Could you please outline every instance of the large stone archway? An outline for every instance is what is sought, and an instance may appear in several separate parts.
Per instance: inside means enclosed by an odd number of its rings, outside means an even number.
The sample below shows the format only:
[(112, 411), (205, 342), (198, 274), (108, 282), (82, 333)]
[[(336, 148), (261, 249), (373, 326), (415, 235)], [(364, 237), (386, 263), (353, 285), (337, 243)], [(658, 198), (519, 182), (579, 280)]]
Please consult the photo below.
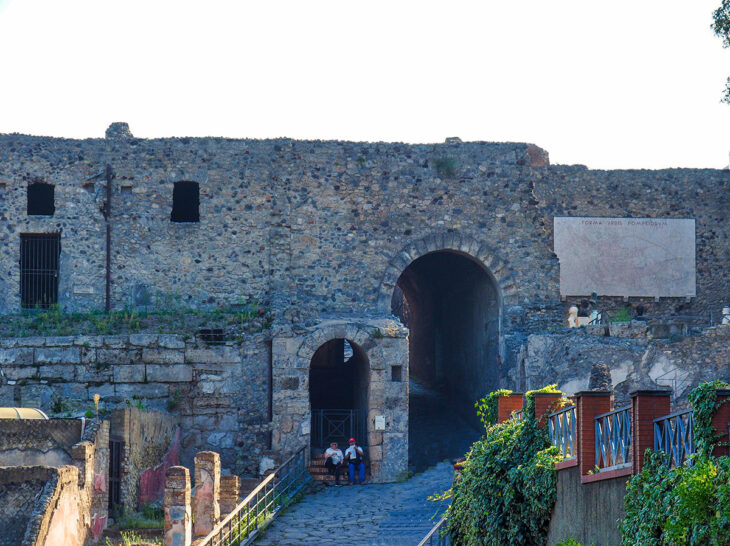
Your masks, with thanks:
[(396, 321), (385, 319), (326, 321), (298, 336), (276, 338), (272, 340), (272, 449), (284, 455), (310, 445), (311, 431), (310, 366), (317, 350), (331, 340), (346, 339), (359, 347), (367, 364), (367, 441), (373, 482), (396, 481), (407, 469), (408, 437), (408, 358), (407, 331)]
[(500, 308), (517, 302), (517, 291), (513, 274), (508, 266), (493, 247), (476, 239), (469, 235), (449, 232), (431, 234), (406, 245), (391, 258), (383, 276), (377, 296), (376, 307), (379, 313), (387, 314), (391, 312), (391, 300), (393, 292), (402, 273), (412, 262), (429, 253), (440, 251), (451, 251), (464, 254), (480, 264), (488, 274), (492, 276), (499, 290), (499, 298)]
[(504, 299), (514, 297), (515, 292), (508, 267), (492, 250), (468, 237), (449, 234), (445, 236), (431, 236), (408, 246), (393, 259), (383, 281), (382, 292), (390, 289), (388, 309), (410, 329), (409, 344), (410, 411), (409, 426), (409, 463), (417, 471), (441, 460), (461, 455), (478, 436), (481, 428), (474, 412), (474, 402), (486, 393), (499, 387), (504, 351), (502, 324)]

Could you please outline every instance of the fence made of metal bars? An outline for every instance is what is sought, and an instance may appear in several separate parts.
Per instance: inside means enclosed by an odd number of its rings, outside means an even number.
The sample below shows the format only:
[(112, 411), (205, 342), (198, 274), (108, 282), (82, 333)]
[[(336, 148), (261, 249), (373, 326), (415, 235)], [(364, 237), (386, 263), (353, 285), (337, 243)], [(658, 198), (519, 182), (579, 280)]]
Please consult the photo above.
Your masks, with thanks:
[(629, 466), (632, 462), (631, 406), (625, 406), (595, 417), (595, 464), (599, 471), (612, 470)]
[(654, 420), (654, 450), (666, 453), (668, 466), (672, 467), (690, 465), (692, 461), (691, 456), (695, 453), (694, 434), (694, 421), (693, 410), (690, 409), (669, 414)]
[(307, 448), (302, 448), (286, 461), (273, 473), (268, 476), (225, 518), (196, 546), (242, 546), (250, 544), (256, 539), (260, 530), (269, 524), (284, 507), (288, 506), (311, 478), (307, 470)]
[(450, 546), (451, 543), (448, 535), (446, 532), (446, 524), (447, 520), (444, 516), (429, 532), (419, 543), (418, 546)]
[(550, 439), (553, 445), (559, 448), (563, 459), (574, 459), (577, 455), (577, 450), (576, 441), (577, 437), (576, 406), (570, 406), (548, 415), (548, 428)]
[(523, 420), (524, 414), (522, 409), (519, 410), (517, 410), (512, 413), (511, 418), (517, 421)]

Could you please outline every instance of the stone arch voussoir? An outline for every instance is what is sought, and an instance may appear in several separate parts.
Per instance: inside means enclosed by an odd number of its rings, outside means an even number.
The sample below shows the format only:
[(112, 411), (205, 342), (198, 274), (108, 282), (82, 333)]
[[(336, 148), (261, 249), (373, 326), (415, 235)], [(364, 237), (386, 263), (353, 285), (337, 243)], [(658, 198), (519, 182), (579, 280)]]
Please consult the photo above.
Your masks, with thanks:
[(506, 263), (491, 246), (479, 241), (473, 237), (465, 234), (441, 232), (429, 235), (418, 240), (411, 242), (400, 250), (390, 259), (378, 291), (376, 308), (379, 313), (389, 314), (393, 291), (401, 274), (415, 260), (429, 253), (439, 251), (454, 251), (467, 255), (482, 265), (487, 272), (492, 276), (498, 288), (498, 296), (501, 305), (504, 297), (514, 298), (516, 294), (516, 285), (511, 271)]

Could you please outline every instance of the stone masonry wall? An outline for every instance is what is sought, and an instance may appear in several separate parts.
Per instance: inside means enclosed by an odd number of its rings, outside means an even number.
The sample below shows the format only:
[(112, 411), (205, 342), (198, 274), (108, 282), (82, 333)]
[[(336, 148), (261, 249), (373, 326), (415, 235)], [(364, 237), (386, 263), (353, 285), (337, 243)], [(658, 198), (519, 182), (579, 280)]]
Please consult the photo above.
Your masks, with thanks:
[(0, 420), (0, 466), (60, 466), (72, 463), (72, 446), (81, 440), (81, 421), (77, 419), (26, 420)]
[(672, 405), (678, 409), (687, 403), (687, 396), (691, 389), (704, 381), (719, 379), (730, 382), (730, 325), (723, 325), (708, 329), (699, 334), (678, 337), (674, 339), (652, 339), (647, 335), (646, 324), (633, 322), (633, 328), (617, 324), (613, 336), (604, 336), (605, 328), (580, 328), (559, 333), (530, 335), (522, 372), (515, 372), (511, 380), (522, 391), (556, 383), (561, 391), (569, 394), (588, 389), (591, 368), (595, 362), (604, 362), (610, 369), (617, 407), (629, 403), (629, 393), (635, 389), (672, 389)]
[(207, 447), (220, 450), (226, 468), (255, 472), (261, 453), (268, 448), (269, 434), (268, 399), (269, 349), (262, 336), (252, 336), (240, 345), (202, 346), (179, 335), (139, 335), (124, 336), (90, 336), (2, 339), (0, 343), (0, 376), (0, 406), (37, 406), (49, 412), (54, 408), (79, 414), (93, 408), (93, 395), (101, 394), (101, 409), (111, 409), (121, 404), (167, 410), (177, 416), (184, 433), (182, 439), (183, 461), (191, 461), (193, 452)]

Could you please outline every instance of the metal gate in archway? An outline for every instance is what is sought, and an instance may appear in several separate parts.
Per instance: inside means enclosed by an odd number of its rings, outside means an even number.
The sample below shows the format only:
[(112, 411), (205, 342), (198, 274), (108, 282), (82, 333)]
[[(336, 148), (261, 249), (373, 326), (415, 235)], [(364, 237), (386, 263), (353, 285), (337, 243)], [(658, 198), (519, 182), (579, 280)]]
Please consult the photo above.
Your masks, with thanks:
[(341, 446), (346, 446), (350, 437), (356, 438), (359, 446), (367, 446), (367, 411), (350, 409), (312, 409), (311, 435), (313, 448), (327, 448), (331, 442), (337, 442)]

